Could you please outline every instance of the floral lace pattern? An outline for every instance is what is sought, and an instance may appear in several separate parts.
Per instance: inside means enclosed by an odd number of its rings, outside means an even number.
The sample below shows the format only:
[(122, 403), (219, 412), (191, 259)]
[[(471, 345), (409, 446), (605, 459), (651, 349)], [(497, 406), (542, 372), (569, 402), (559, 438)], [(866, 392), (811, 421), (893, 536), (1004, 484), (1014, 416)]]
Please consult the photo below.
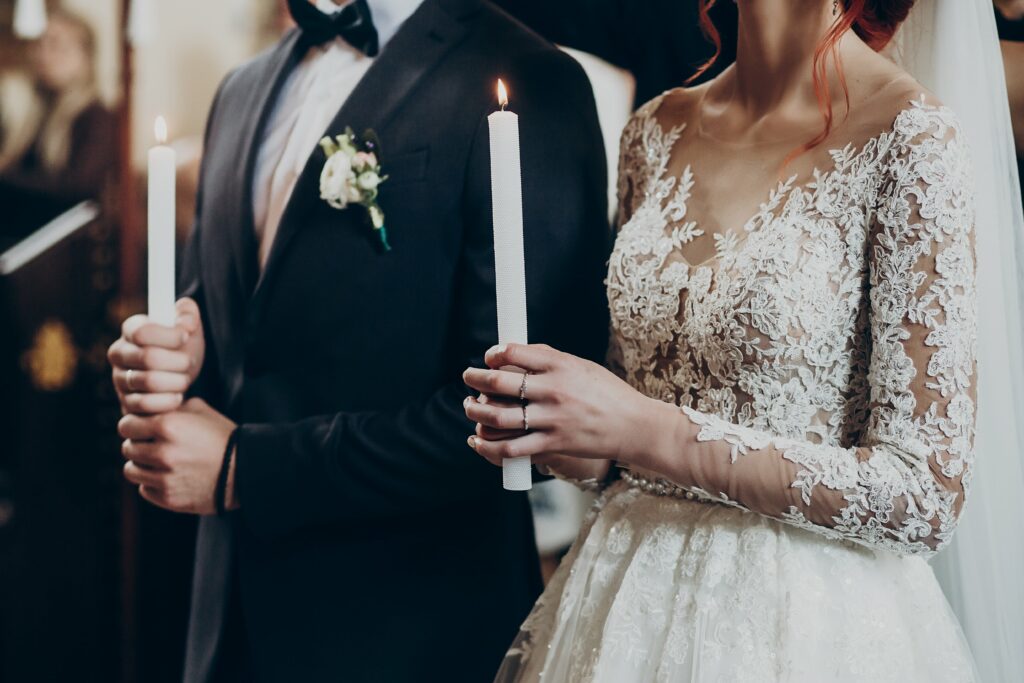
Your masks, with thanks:
[[(607, 285), (613, 324), (612, 361), (625, 379), (646, 395), (679, 404), (699, 429), (695, 444), (681, 444), (680, 456), (696, 460), (694, 481), (672, 482), (698, 491), (715, 492), (750, 510), (831, 537), (908, 554), (929, 554), (949, 541), (969, 486), (973, 453), (976, 326), (970, 163), (954, 114), (948, 109), (916, 100), (898, 114), (892, 128), (855, 150), (850, 146), (832, 153), (834, 167), (799, 186), (793, 179), (779, 184), (741, 233), (715, 234), (715, 256), (692, 266), (679, 251), (703, 232), (687, 211), (696, 180), (689, 165), (678, 178), (666, 172), (682, 126), (665, 130), (655, 117), (660, 97), (638, 111), (623, 133), (619, 193), (623, 201), (620, 232), (610, 263)], [(737, 500), (730, 491), (748, 492)]]

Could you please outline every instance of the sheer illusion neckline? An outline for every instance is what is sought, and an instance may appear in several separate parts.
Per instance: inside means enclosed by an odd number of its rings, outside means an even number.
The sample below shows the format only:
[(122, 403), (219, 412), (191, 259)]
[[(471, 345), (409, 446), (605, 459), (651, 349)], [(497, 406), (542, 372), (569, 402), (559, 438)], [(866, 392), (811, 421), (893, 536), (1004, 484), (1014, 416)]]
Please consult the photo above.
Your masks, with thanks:
[[(730, 239), (730, 235), (738, 236), (730, 248), (731, 253), (739, 253), (748, 241), (751, 235), (780, 217), (777, 213), (780, 206), (797, 191), (810, 197), (808, 204), (813, 206), (821, 187), (831, 185), (830, 181), (849, 172), (851, 168), (862, 168), (864, 160), (877, 152), (879, 145), (885, 138), (895, 136), (903, 121), (918, 109), (945, 111), (946, 106), (928, 104), (922, 92), (918, 98), (911, 98), (894, 116), (892, 123), (876, 134), (859, 143), (847, 142), (845, 146), (828, 148), (830, 162), (826, 165), (815, 164), (804, 179), (798, 183), (799, 172), (767, 189), (767, 198), (759, 203), (754, 213), (738, 226), (741, 231), (737, 234), (737, 226), (710, 225), (706, 221), (689, 217), (689, 210), (692, 191), (700, 179), (694, 171), (692, 162), (686, 162), (681, 173), (674, 176), (675, 186), (688, 182), (689, 189), (681, 201), (686, 222), (691, 224), (697, 236), (706, 236), (716, 240), (715, 252), (703, 259), (694, 262), (679, 249), (677, 255), (685, 265), (692, 269), (709, 266), (720, 259), (722, 254), (719, 244)], [(673, 91), (668, 91), (656, 100), (646, 116), (657, 128), (666, 143), (662, 161), (666, 169), (658, 180), (664, 180), (668, 175), (667, 166), (677, 148), (680, 136), (688, 127), (688, 121), (667, 128), (656, 116), (665, 98)], [(873, 165), (881, 161), (877, 156), (867, 162)], [(706, 233), (704, 227), (716, 228), (716, 232)], [(668, 195), (663, 200), (671, 201)]]
[[(705, 139), (710, 140), (716, 144), (733, 149), (762, 149), (774, 146), (789, 145), (797, 145), (807, 141), (809, 137), (805, 134), (795, 135), (790, 137), (776, 140), (766, 140), (749, 143), (737, 143), (726, 140), (708, 131), (704, 123), (704, 107), (710, 87), (701, 92), (696, 106), (695, 123), (696, 134)], [(663, 97), (673, 92), (669, 91)]]

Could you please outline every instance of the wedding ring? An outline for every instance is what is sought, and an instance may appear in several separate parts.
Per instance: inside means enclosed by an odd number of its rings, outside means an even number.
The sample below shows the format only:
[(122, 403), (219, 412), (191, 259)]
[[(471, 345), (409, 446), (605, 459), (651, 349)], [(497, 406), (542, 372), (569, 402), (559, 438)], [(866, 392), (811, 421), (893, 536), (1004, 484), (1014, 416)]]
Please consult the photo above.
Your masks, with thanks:
[(521, 384), (519, 392), (519, 397), (521, 401), (526, 402), (527, 398), (526, 396), (527, 388), (527, 380), (529, 373), (524, 373), (523, 375)]
[(129, 392), (135, 392), (134, 383), (134, 375), (135, 371), (131, 369), (126, 371), (125, 381), (126, 379), (126, 386)]
[(523, 431), (527, 432), (530, 430), (527, 410), (527, 406), (525, 403), (522, 405), (523, 423)]

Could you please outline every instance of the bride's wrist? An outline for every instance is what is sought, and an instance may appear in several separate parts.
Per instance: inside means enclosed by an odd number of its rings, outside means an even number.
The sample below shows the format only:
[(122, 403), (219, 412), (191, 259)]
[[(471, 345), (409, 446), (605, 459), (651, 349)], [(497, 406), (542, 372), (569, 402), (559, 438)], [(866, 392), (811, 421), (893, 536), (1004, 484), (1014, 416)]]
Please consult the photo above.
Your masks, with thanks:
[(645, 403), (639, 412), (638, 429), (634, 432), (636, 436), (633, 447), (619, 460), (626, 465), (669, 476), (678, 464), (679, 457), (690, 431), (690, 423), (676, 405), (655, 399), (645, 398)]

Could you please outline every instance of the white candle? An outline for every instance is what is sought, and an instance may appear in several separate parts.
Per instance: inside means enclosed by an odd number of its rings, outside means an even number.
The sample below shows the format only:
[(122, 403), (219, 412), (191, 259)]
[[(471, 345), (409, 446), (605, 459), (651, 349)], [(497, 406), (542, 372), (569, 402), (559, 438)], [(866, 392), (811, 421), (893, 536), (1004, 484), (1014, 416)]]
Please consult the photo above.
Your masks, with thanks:
[(175, 190), (176, 155), (173, 149), (163, 144), (167, 138), (167, 126), (163, 117), (159, 117), (154, 125), (158, 145), (149, 150), (148, 163), (148, 313), (151, 319), (162, 325), (173, 326), (175, 322)]
[(16, 0), (13, 19), (13, 33), (20, 38), (30, 40), (39, 38), (45, 32), (47, 25), (47, 10), (45, 0)]
[[(492, 206), (495, 258), (496, 293), (499, 344), (527, 343), (527, 313), (523, 225), (522, 190), (518, 115), (505, 110), (508, 100), (504, 84), (498, 80), (498, 98), (502, 109), (488, 116), (491, 164)], [(506, 490), (521, 491), (530, 489), (532, 485), (531, 463), (528, 457), (503, 460), (503, 485)]]

